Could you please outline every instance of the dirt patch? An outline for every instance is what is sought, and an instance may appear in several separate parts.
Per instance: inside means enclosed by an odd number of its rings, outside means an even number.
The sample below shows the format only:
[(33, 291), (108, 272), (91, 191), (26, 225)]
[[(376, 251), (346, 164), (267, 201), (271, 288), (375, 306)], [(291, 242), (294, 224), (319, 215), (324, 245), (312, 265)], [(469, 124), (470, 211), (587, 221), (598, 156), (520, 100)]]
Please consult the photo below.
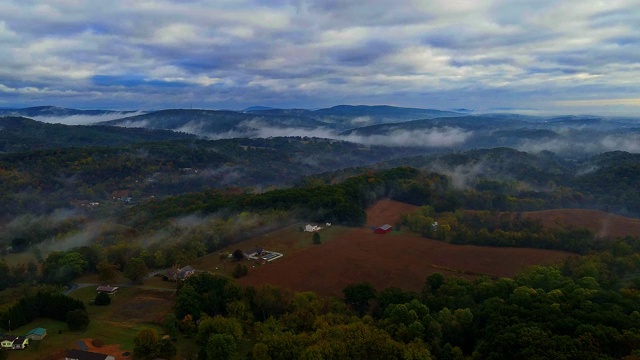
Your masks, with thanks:
[[(255, 285), (272, 284), (285, 287), (298, 291), (313, 291), (325, 295), (340, 295), (345, 286), (354, 282), (367, 281), (379, 289), (394, 286), (417, 291), (421, 289), (427, 276), (438, 271), (444, 274), (471, 277), (481, 274), (497, 277), (508, 277), (531, 265), (556, 263), (574, 255), (566, 252), (535, 249), (468, 246), (453, 245), (425, 238), (414, 234), (394, 231), (385, 235), (374, 234), (369, 228), (357, 228), (337, 236), (331, 242), (299, 251), (293, 256), (286, 257), (264, 266), (252, 269), (247, 277), (240, 279), (240, 283), (246, 285)], [(411, 211), (416, 207), (387, 200), (379, 202), (369, 210), (369, 219), (374, 222), (392, 223), (404, 212)]]
[(377, 202), (367, 210), (367, 224), (370, 226), (379, 226), (385, 224), (393, 225), (400, 220), (401, 215), (405, 213), (409, 213), (413, 211), (417, 208), (416, 206), (391, 200), (385, 199)]
[(112, 312), (113, 318), (110, 320), (123, 320), (138, 323), (161, 323), (163, 314), (170, 310), (174, 302), (172, 298), (173, 294), (170, 292), (162, 291), (142, 290), (124, 301), (113, 301), (111, 306), (113, 307)]
[(87, 351), (103, 354), (114, 356), (115, 360), (128, 360), (132, 359), (131, 355), (127, 356), (123, 356), (124, 350), (120, 349), (120, 344), (115, 344), (103, 345), (99, 347), (94, 346), (93, 342), (99, 339), (88, 338), (83, 339), (79, 339), (71, 343), (73, 348), (78, 349), (77, 341), (83, 341), (88, 349), (84, 350)]
[[(281, 253), (286, 257), (291, 256), (295, 253), (309, 247), (315, 246), (312, 240), (313, 234), (301, 230), (306, 223), (299, 223), (269, 233), (254, 237), (243, 242), (231, 245), (215, 253), (206, 255), (195, 260), (189, 263), (198, 270), (203, 270), (230, 275), (237, 262), (228, 258), (221, 259), (220, 255), (224, 253), (231, 254), (236, 248), (245, 251), (254, 248), (260, 248)], [(342, 226), (332, 226), (328, 227), (321, 223), (322, 228), (319, 232), (322, 243), (326, 243), (331, 241), (338, 236), (352, 230), (353, 229)], [(243, 263), (250, 267), (250, 272), (253, 266), (259, 266), (257, 262), (245, 260)], [(280, 259), (273, 261), (275, 262), (280, 261)]]
[(552, 210), (529, 212), (522, 213), (525, 218), (540, 220), (545, 227), (555, 227), (561, 224), (582, 228), (588, 228), (595, 232), (596, 236), (603, 238), (614, 238), (628, 236), (640, 236), (640, 219), (626, 217), (605, 212), (592, 210), (572, 209), (559, 209)]

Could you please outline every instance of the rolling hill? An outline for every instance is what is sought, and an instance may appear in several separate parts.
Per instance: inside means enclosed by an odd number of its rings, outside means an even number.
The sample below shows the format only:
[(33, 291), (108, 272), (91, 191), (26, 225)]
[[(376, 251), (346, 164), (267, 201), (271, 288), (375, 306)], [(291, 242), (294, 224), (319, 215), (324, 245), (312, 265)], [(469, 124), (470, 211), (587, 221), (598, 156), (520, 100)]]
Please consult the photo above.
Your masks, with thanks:
[(192, 135), (164, 130), (144, 129), (127, 129), (115, 127), (90, 125), (78, 125), (74, 126), (59, 124), (50, 124), (22, 117), (5, 116), (0, 118), (0, 152), (16, 152), (52, 148), (92, 146), (111, 146), (124, 145), (139, 142), (161, 141), (187, 139), (196, 138)]
[(331, 125), (308, 117), (294, 115), (262, 113), (257, 114), (222, 110), (206, 110), (172, 109), (152, 112), (146, 114), (100, 123), (104, 125), (127, 127), (139, 127), (171, 130), (191, 133), (210, 138), (249, 137), (259, 137), (261, 129), (268, 128), (313, 130), (319, 128), (331, 128)]

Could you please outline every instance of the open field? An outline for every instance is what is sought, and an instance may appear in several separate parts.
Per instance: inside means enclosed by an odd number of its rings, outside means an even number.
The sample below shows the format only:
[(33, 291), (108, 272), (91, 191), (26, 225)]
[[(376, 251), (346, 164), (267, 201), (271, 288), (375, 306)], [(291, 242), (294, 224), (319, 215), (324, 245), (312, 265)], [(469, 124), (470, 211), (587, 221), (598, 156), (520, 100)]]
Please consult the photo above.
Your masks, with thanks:
[[(168, 312), (173, 304), (175, 295), (174, 292), (150, 290), (138, 288), (120, 288), (114, 296), (111, 296), (111, 304), (107, 306), (103, 306), (87, 305), (87, 310), (91, 318), (101, 322), (111, 322), (115, 324), (127, 327), (132, 327), (138, 324), (151, 323), (158, 323), (162, 321), (162, 316)], [(96, 291), (94, 286), (79, 289), (73, 292), (71, 296), (81, 300), (86, 304), (96, 297)]]
[[(226, 253), (231, 253), (236, 249), (240, 249), (246, 251), (253, 248), (260, 247), (266, 250), (273, 251), (284, 254), (284, 257), (273, 261), (275, 263), (309, 247), (317, 246), (312, 243), (312, 233), (304, 232), (299, 229), (306, 224), (301, 223), (289, 226), (264, 235), (255, 237), (234, 245), (229, 246), (221, 250), (195, 260), (190, 265), (199, 270), (203, 270), (230, 275), (236, 262), (229, 259), (221, 259), (220, 255)], [(332, 226), (330, 227), (323, 227), (318, 233), (320, 234), (322, 243), (329, 243), (335, 238), (352, 230), (351, 228), (340, 226)], [(254, 266), (259, 266), (258, 262), (244, 260), (244, 264)]]
[(393, 232), (386, 235), (376, 235), (369, 229), (359, 228), (347, 233), (331, 242), (315, 248), (309, 248), (296, 254), (259, 268), (253, 269), (247, 277), (240, 279), (240, 283), (247, 285), (273, 284), (290, 288), (299, 291), (314, 291), (324, 295), (338, 295), (345, 286), (354, 282), (367, 281), (379, 289), (394, 286), (414, 290), (420, 290), (427, 276), (438, 271), (446, 275), (472, 276), (482, 274), (497, 277), (512, 276), (526, 267), (537, 264), (549, 264), (561, 261), (573, 255), (565, 252), (535, 249), (486, 247), (453, 245), (407, 233)]
[(371, 226), (379, 226), (385, 224), (393, 225), (400, 220), (401, 215), (405, 213), (409, 213), (415, 210), (418, 206), (386, 199), (384, 199), (377, 202), (367, 210), (367, 224)]
[(601, 211), (577, 209), (558, 209), (551, 210), (528, 212), (524, 212), (523, 216), (530, 219), (541, 220), (544, 227), (556, 227), (558, 222), (575, 227), (589, 228), (595, 232), (596, 236), (604, 238), (611, 238), (622, 237), (627, 235), (636, 236), (640, 236), (640, 219), (626, 217)]
[[(476, 276), (481, 274), (496, 277), (512, 276), (521, 270), (531, 265), (556, 263), (574, 255), (566, 252), (546, 250), (517, 248), (504, 248), (454, 245), (429, 239), (410, 233), (393, 231), (386, 235), (376, 235), (368, 228), (357, 228), (341, 234), (328, 243), (304, 249), (291, 256), (252, 270), (247, 277), (240, 279), (240, 283), (247, 285), (273, 284), (290, 288), (299, 291), (314, 291), (324, 295), (340, 295), (342, 289), (347, 285), (355, 282), (366, 281), (370, 282), (378, 289), (394, 286), (414, 290), (420, 290), (427, 276), (438, 271), (447, 275)], [(368, 212), (368, 224), (395, 223), (402, 212), (413, 210), (413, 206), (392, 201), (384, 200), (374, 205)]]

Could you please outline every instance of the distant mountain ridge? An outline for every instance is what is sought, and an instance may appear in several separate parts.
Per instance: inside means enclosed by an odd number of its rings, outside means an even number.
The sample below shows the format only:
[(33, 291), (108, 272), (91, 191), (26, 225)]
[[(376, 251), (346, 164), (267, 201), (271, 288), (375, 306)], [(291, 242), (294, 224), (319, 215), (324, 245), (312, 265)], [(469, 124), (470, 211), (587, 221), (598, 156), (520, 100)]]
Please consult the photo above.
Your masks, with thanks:
[(128, 114), (135, 113), (135, 111), (125, 111), (103, 110), (96, 109), (94, 110), (83, 110), (51, 106), (36, 106), (38, 107), (16, 108), (0, 108), (0, 115), (11, 116), (38, 117), (51, 117), (74, 116), (80, 115), (91, 116), (97, 116), (111, 114)]
[(216, 137), (216, 134), (235, 133), (240, 137), (252, 137), (240, 135), (245, 133), (254, 134), (257, 128), (266, 126), (284, 128), (313, 129), (325, 127), (331, 127), (331, 125), (308, 117), (282, 114), (274, 115), (267, 113), (247, 113), (225, 110), (170, 109), (157, 111), (141, 115), (103, 122), (99, 124), (111, 126), (142, 127), (188, 132), (202, 136)]
[(236, 134), (240, 137), (251, 137), (259, 135), (261, 130), (267, 127), (282, 129), (289, 129), (291, 134), (298, 134), (297, 130), (307, 130), (320, 129), (336, 131), (342, 131), (364, 125), (400, 122), (428, 118), (454, 116), (461, 115), (453, 112), (428, 109), (404, 108), (383, 105), (377, 106), (363, 106), (339, 105), (330, 108), (314, 110), (300, 109), (281, 109), (258, 106), (246, 108), (242, 111), (190, 109), (172, 109), (155, 111), (140, 115), (100, 123), (111, 126), (144, 127), (182, 131), (212, 137), (226, 137)]
[[(204, 139), (292, 137), (311, 137), (354, 142), (365, 146), (380, 145), (399, 147), (415, 147), (454, 151), (501, 146), (536, 152), (546, 150), (557, 152), (595, 153), (619, 149), (634, 152), (640, 150), (640, 118), (611, 118), (587, 115), (541, 116), (502, 113), (490, 114), (470, 114), (430, 109), (396, 107), (384, 105), (338, 105), (332, 107), (312, 110), (306, 109), (283, 109), (260, 106), (249, 107), (242, 110), (170, 109), (145, 112), (132, 112), (122, 113), (109, 110), (79, 110), (54, 107), (40, 107), (21, 109), (22, 112), (34, 114), (33, 119), (49, 121), (45, 115), (73, 118), (74, 114), (85, 114), (80, 116), (84, 121), (112, 127), (142, 128), (164, 130), (191, 134)], [(72, 141), (67, 144), (61, 143), (55, 135), (49, 145), (61, 146), (84, 143)], [(137, 132), (132, 138), (144, 141)], [(1, 109), (5, 114), (17, 110)], [(86, 138), (85, 143), (95, 144)], [(30, 136), (24, 132), (20, 136)], [(20, 138), (28, 142), (29, 138)], [(19, 141), (13, 138), (12, 143)]]

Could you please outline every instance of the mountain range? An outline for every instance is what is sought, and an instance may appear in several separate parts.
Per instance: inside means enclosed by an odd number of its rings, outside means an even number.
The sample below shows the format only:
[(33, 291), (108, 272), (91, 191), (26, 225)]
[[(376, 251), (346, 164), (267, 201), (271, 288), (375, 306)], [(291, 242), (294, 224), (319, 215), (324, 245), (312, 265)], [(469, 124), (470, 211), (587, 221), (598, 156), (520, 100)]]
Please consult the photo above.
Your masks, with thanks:
[[(46, 106), (21, 109), (0, 109), (0, 113), (6, 116), (0, 120), (2, 146), (0, 151), (11, 151), (58, 146), (105, 145), (195, 137), (206, 139), (290, 137), (314, 137), (352, 142), (368, 146), (375, 145), (422, 148), (426, 151), (458, 151), (468, 149), (503, 146), (526, 151), (548, 151), (578, 154), (617, 150), (634, 151), (640, 147), (640, 118), (610, 118), (586, 115), (571, 115), (546, 117), (516, 114), (472, 114), (438, 110), (387, 106), (339, 105), (333, 107), (313, 110), (303, 109), (279, 109), (260, 106), (248, 108), (241, 111), (189, 109), (174, 109), (151, 111), (78, 110)], [(62, 135), (60, 126), (16, 120), (15, 116), (29, 117), (48, 122), (81, 116), (93, 126), (71, 129)], [(173, 132), (143, 131), (139, 128), (169, 131)], [(139, 129), (126, 132), (123, 128)], [(104, 122), (105, 117), (112, 118)]]

